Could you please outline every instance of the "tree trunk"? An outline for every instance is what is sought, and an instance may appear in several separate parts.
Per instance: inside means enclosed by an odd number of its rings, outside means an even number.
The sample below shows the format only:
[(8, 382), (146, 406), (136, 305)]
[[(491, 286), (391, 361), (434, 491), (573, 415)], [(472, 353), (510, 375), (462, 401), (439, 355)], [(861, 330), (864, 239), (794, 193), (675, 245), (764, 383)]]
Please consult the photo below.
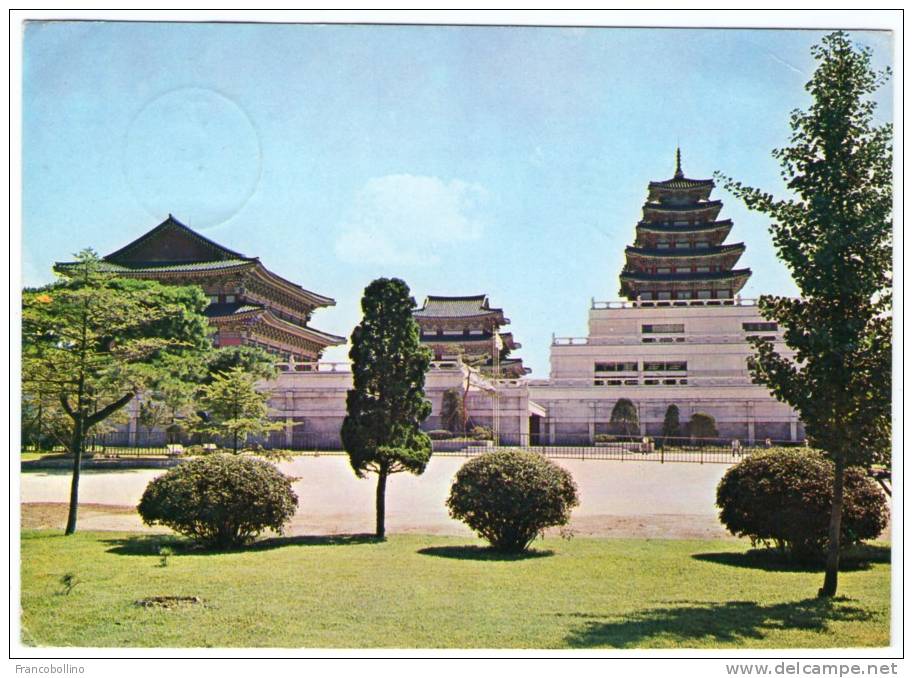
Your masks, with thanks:
[(83, 419), (81, 418), (75, 422), (72, 444), (72, 449), (74, 456), (73, 472), (72, 474), (68, 516), (65, 531), (65, 535), (71, 535), (75, 533), (77, 520), (78, 506), (78, 499), (81, 465), (83, 449)]
[(376, 538), (380, 540), (385, 540), (385, 494), (387, 475), (387, 470), (381, 470), (378, 474), (378, 479), (376, 491)]
[(828, 538), (828, 548), (826, 558), (825, 577), (823, 586), (819, 591), (819, 597), (832, 597), (836, 595), (838, 579), (841, 533), (841, 528), (844, 491), (845, 458), (842, 453), (835, 460), (835, 471), (832, 498), (832, 502)]

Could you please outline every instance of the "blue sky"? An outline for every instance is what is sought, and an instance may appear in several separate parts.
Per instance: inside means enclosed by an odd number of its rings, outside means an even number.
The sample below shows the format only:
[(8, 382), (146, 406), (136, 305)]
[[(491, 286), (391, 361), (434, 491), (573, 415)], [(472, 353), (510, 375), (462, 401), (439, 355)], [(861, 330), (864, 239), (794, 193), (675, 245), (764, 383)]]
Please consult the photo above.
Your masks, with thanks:
[[(631, 243), (648, 182), (672, 176), (676, 144), (681, 144), (685, 174), (704, 179), (717, 170), (782, 196), (782, 183), (770, 150), (788, 143), (788, 112), (810, 103), (804, 87), (815, 67), (808, 50), (824, 33), (801, 30), (642, 29), (41, 22), (27, 24), (24, 41), (22, 206), (23, 284), (36, 286), (52, 280), (51, 265), (88, 246), (106, 255), (173, 215), (218, 242), (261, 260), (276, 273), (337, 301), (337, 307), (316, 312), (312, 325), (347, 337), (359, 319), (360, 292), (376, 276), (396, 276), (407, 280), (419, 304), (426, 294), (489, 294), (493, 303), (505, 309), (522, 356), (538, 378), (547, 376), (550, 336), (585, 336), (590, 299), (616, 299), (624, 246)], [(717, 187), (723, 211), (735, 224), (729, 241), (748, 245), (739, 264), (755, 271), (742, 296), (796, 291), (772, 249), (764, 216), (750, 212)], [(853, 32), (852, 39), (873, 49), (877, 68), (890, 64), (893, 40), (889, 32)], [(880, 121), (891, 119), (892, 85), (878, 94)], [(327, 359), (344, 360), (345, 348), (328, 351)]]

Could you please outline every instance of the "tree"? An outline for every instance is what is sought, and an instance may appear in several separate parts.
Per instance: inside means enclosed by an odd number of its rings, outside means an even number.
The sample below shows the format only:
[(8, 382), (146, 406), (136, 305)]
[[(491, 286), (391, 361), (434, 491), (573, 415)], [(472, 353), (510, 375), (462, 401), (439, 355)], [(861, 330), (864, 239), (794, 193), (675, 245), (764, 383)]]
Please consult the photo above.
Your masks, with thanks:
[(431, 363), (431, 352), (419, 343), (419, 328), (411, 313), (416, 304), (403, 280), (382, 278), (374, 281), (366, 288), (362, 300), (363, 320), (352, 332), (349, 356), (352, 362), (353, 388), (347, 394), (347, 413), (342, 426), (341, 437), (352, 467), (359, 479), (369, 472), (377, 474), (376, 505), (376, 537), (384, 539), (385, 495), (387, 477), (394, 473), (406, 471), (416, 474), (423, 473), (431, 455), (431, 439), (418, 427), (431, 414), (431, 405), (424, 397), (425, 375)]
[(241, 367), (234, 367), (227, 371), (213, 375), (211, 383), (203, 386), (200, 393), (199, 404), (205, 414), (196, 427), (199, 431), (216, 435), (230, 439), (233, 451), (237, 453), (240, 444), (246, 441), (249, 435), (263, 433), (280, 428), (281, 424), (269, 420), (268, 395), (257, 389), (257, 376), (247, 372)]
[(165, 286), (153, 281), (118, 278), (101, 272), (99, 259), (90, 249), (79, 254), (75, 264), (66, 268), (59, 281), (38, 289), (28, 289), (23, 291), (23, 394), (27, 397), (38, 393), (41, 403), (51, 399), (62, 412), (61, 419), (66, 422), (65, 446), (74, 457), (66, 535), (73, 534), (76, 529), (80, 472), (86, 437), (95, 428), (118, 412), (158, 376), (182, 362), (198, 359), (208, 348), (208, 324), (202, 312), (208, 301), (198, 288)]
[(715, 439), (719, 437), (719, 433), (717, 429), (715, 419), (710, 415), (698, 412), (693, 414), (688, 425), (688, 435), (693, 439)]
[(823, 450), (835, 462), (825, 576), (819, 596), (836, 595), (846, 467), (889, 462), (891, 429), (892, 126), (874, 124), (875, 105), (870, 97), (890, 76), (890, 71), (874, 72), (869, 49), (854, 46), (845, 32), (834, 32), (811, 49), (818, 66), (806, 89), (814, 100), (807, 111), (794, 111), (791, 116), (791, 145), (774, 152), (793, 198), (783, 200), (725, 177), (725, 185), (751, 209), (767, 214), (775, 221), (770, 228), (779, 257), (786, 263), (801, 293), (801, 299), (763, 296), (759, 303), (761, 314), (783, 327), (785, 344), (795, 351), (795, 361), (776, 353), (773, 344), (756, 341), (750, 367), (753, 377), (768, 386), (775, 397), (799, 411), (810, 445)]
[(441, 411), (441, 426), (453, 433), (465, 432), (465, 416), (463, 399), (463, 395), (460, 388), (450, 388), (443, 393)]
[(276, 357), (259, 348), (252, 346), (231, 346), (229, 347), (222, 347), (211, 352), (207, 362), (205, 372), (200, 380), (203, 384), (211, 383), (215, 375), (227, 372), (237, 367), (259, 379), (268, 380), (275, 379), (278, 373), (276, 366)]
[(676, 404), (670, 404), (667, 408), (664, 418), (662, 430), (662, 436), (667, 441), (672, 442), (681, 436), (680, 414), (679, 409)]
[(610, 418), (610, 425), (613, 433), (627, 437), (636, 437), (639, 433), (639, 420), (636, 407), (630, 399), (625, 398), (621, 398), (614, 405)]

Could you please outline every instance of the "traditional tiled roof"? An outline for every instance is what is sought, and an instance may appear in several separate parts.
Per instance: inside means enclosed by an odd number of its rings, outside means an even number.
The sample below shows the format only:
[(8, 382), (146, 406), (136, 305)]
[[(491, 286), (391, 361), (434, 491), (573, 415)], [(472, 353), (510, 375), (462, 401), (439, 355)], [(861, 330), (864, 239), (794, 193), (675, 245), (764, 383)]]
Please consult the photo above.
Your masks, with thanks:
[[(222, 270), (254, 265), (257, 261), (256, 259), (230, 259), (228, 260), (170, 263), (166, 262), (148, 262), (124, 264), (120, 264), (104, 260), (100, 262), (99, 269), (105, 272), (127, 274), (185, 272), (207, 271)], [(76, 265), (72, 262), (58, 264), (57, 266), (63, 268)]]
[(413, 315), (418, 318), (438, 318), (471, 317), (503, 313), (501, 309), (490, 309), (487, 294), (468, 296), (436, 296), (428, 295), (422, 307), (413, 311)]
[(674, 178), (662, 181), (652, 181), (648, 184), (650, 189), (687, 189), (713, 187), (714, 183), (712, 179), (693, 179), (682, 177), (680, 178)]
[(736, 243), (727, 245), (713, 246), (701, 248), (668, 248), (662, 249), (627, 246), (625, 250), (626, 255), (630, 255), (653, 258), (684, 258), (713, 257), (728, 254), (745, 252), (745, 245), (741, 243)]
[(659, 232), (670, 233), (704, 232), (724, 228), (731, 228), (732, 224), (731, 219), (724, 219), (715, 221), (689, 225), (673, 225), (656, 223), (645, 221), (639, 222), (636, 226), (637, 229)]
[(705, 272), (684, 272), (678, 273), (658, 274), (635, 271), (623, 271), (620, 277), (624, 280), (628, 280), (640, 282), (679, 281), (723, 280), (751, 275), (751, 269), (746, 268), (744, 269), (736, 269), (729, 271)]
[(104, 257), (106, 261), (117, 263), (125, 263), (129, 261), (136, 261), (130, 256), (145, 245), (164, 237), (171, 231), (198, 244), (203, 255), (199, 253), (194, 256), (194, 261), (245, 260), (252, 259), (219, 244), (194, 231), (169, 214), (167, 219), (154, 228), (120, 249)]
[(706, 201), (701, 201), (689, 204), (680, 205), (674, 204), (653, 202), (649, 202), (644, 205), (644, 210), (656, 211), (679, 212), (692, 212), (706, 210), (711, 208), (722, 207), (722, 201), (718, 200)]
[(204, 311), (204, 315), (211, 318), (229, 317), (251, 312), (264, 310), (264, 306), (256, 304), (244, 303), (218, 303), (210, 304)]

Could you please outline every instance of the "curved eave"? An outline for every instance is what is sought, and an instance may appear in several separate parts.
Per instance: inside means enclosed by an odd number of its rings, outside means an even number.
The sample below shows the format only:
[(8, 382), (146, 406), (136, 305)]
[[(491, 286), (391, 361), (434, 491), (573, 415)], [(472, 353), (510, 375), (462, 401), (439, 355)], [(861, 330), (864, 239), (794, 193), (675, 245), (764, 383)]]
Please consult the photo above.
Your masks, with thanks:
[(658, 260), (673, 259), (677, 260), (719, 258), (730, 256), (736, 254), (738, 258), (745, 250), (745, 244), (740, 243), (736, 244), (694, 249), (659, 249), (641, 248), (633, 246), (626, 246), (625, 253), (629, 259)]
[[(186, 277), (206, 277), (225, 272), (234, 272), (256, 266), (256, 260), (224, 261), (186, 263), (169, 263), (163, 264), (127, 266), (113, 262), (102, 260), (99, 265), (99, 270), (104, 273), (124, 277), (161, 278), (177, 276)], [(64, 273), (68, 270), (78, 265), (77, 262), (59, 262), (54, 265), (54, 270)]]
[(290, 323), (276, 316), (268, 310), (265, 310), (260, 320), (270, 326), (302, 337), (317, 344), (325, 346), (332, 346), (341, 345), (347, 342), (345, 338), (327, 333), (308, 327), (304, 327)]
[(620, 278), (624, 281), (634, 283), (679, 282), (716, 282), (732, 280), (742, 278), (747, 279), (751, 274), (751, 270), (746, 268), (729, 271), (696, 273), (692, 272), (684, 273), (654, 274), (638, 272), (622, 272)]
[(418, 321), (432, 322), (433, 321), (461, 321), (491, 318), (496, 321), (496, 325), (500, 326), (510, 324), (510, 320), (503, 315), (500, 309), (488, 312), (469, 315), (426, 315), (422, 313), (422, 308), (413, 312), (413, 317)]
[(659, 224), (646, 221), (640, 221), (636, 226), (637, 232), (645, 232), (661, 234), (707, 233), (715, 231), (725, 231), (727, 236), (733, 225), (731, 219), (722, 220), (690, 225), (677, 225)]
[(261, 323), (265, 325), (301, 338), (323, 347), (340, 345), (345, 343), (345, 338), (319, 331), (309, 327), (303, 327), (286, 321), (273, 314), (269, 309), (262, 308), (247, 311), (209, 317), (209, 321), (217, 325), (241, 322), (248, 324)]
[(694, 205), (680, 206), (665, 205), (660, 203), (648, 203), (643, 206), (643, 214), (645, 218), (651, 215), (671, 215), (676, 218), (680, 218), (690, 215), (699, 215), (708, 214), (712, 220), (718, 215), (722, 208), (722, 201), (711, 201)]
[(276, 287), (284, 292), (300, 299), (302, 302), (315, 308), (332, 306), (336, 303), (334, 299), (309, 291), (298, 285), (289, 281), (270, 271), (256, 258), (254, 272), (261, 280)]

